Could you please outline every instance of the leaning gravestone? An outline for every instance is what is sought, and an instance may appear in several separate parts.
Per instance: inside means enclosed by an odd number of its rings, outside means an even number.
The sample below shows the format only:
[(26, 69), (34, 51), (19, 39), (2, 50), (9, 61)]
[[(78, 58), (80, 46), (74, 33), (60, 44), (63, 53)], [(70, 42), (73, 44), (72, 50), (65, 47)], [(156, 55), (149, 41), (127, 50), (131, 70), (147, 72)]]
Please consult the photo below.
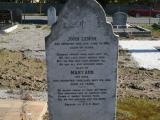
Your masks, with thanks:
[(52, 28), (51, 33), (46, 39), (46, 45), (47, 65), (48, 73), (47, 71), (48, 85), (48, 96), (49, 116), (50, 120), (115, 120), (116, 89), (117, 71), (118, 40), (114, 34), (110, 23), (106, 23), (106, 17), (104, 12), (101, 6), (94, 0), (69, 0), (64, 9), (58, 20), (56, 25)]
[(56, 13), (56, 9), (55, 8), (51, 6), (52, 7), (49, 7), (47, 12), (48, 16), (48, 25), (51, 26), (56, 23), (57, 18)]
[(126, 28), (127, 24), (127, 17), (128, 17), (126, 13), (122, 12), (117, 12), (113, 15), (112, 20), (113, 18), (113, 24), (112, 22), (113, 26), (117, 27), (115, 26), (118, 26), (122, 28)]

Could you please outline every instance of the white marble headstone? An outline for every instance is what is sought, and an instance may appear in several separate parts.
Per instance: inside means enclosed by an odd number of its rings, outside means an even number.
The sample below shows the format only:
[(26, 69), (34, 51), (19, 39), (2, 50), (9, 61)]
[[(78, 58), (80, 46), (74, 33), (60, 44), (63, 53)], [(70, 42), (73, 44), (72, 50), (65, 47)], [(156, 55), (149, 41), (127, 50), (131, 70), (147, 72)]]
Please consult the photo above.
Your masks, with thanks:
[(54, 7), (50, 6), (48, 9), (47, 13), (48, 15), (48, 25), (51, 26), (56, 23), (57, 19), (56, 13), (56, 9)]
[(114, 35), (111, 24), (107, 23), (105, 13), (101, 6), (94, 0), (69, 0), (61, 14), (57, 22), (57, 23), (51, 31), (51, 33), (46, 39), (47, 70), (48, 88), (48, 98), (49, 116), (50, 120), (115, 120), (116, 89), (117, 73), (118, 41), (117, 36)]

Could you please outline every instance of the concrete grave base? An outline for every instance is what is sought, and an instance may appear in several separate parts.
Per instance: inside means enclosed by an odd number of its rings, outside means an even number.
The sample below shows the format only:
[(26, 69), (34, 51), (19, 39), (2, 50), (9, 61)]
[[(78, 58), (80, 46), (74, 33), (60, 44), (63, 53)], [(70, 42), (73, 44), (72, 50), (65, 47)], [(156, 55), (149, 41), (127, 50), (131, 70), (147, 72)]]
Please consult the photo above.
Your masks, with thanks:
[(15, 101), (11, 100), (13, 101), (7, 100), (0, 100), (0, 120), (43, 120), (43, 115), (46, 113), (47, 109), (47, 103), (45, 102), (39, 102), (35, 101), (37, 102), (28, 101), (14, 100)]
[(4, 33), (9, 33), (13, 31), (18, 28), (18, 25), (15, 25), (8, 27), (3, 30)]
[(0, 28), (0, 33), (9, 33), (13, 31), (18, 28), (18, 25), (17, 24), (11, 25), (13, 24), (7, 24), (5, 25), (1, 25)]
[(139, 67), (142, 67), (148, 69), (159, 69), (160, 71), (160, 50), (159, 52), (160, 44), (160, 40), (153, 41), (149, 40), (128, 40), (130, 41), (123, 40), (125, 41), (121, 41), (119, 42), (120, 46), (124, 49), (127, 49), (131, 54), (133, 59), (138, 63)]
[(130, 36), (137, 37), (151, 37), (151, 31), (147, 29), (143, 28), (139, 26), (127, 25), (129, 26), (125, 28), (119, 27), (114, 28), (116, 27), (113, 28), (113, 29), (115, 33), (116, 34), (120, 36), (121, 37), (132, 37)]

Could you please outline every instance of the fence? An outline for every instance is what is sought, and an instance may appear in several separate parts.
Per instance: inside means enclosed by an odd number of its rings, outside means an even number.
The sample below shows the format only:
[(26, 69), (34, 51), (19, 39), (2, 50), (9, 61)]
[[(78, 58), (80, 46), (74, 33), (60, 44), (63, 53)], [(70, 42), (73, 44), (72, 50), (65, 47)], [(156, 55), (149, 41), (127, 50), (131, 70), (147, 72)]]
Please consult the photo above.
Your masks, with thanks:
[(43, 13), (47, 13), (47, 10), (49, 6), (52, 6), (56, 8), (57, 12), (58, 15), (59, 13), (63, 7), (65, 5), (61, 4), (45, 4), (31, 3), (22, 3), (24, 4), (20, 3), (16, 4), (18, 3), (12, 3), (2, 2), (4, 3), (0, 3), (0, 10), (13, 10), (17, 8), (21, 9), (23, 12), (28, 13), (41, 13), (39, 12)]
[[(22, 12), (29, 13), (38, 13), (42, 12), (43, 13), (47, 13), (47, 10), (49, 6), (52, 6), (56, 8), (57, 12), (58, 15), (59, 13), (62, 9), (64, 5), (65, 4), (49, 4), (45, 3), (47, 4), (30, 3), (14, 3), (8, 2), (10, 3), (6, 2), (0, 2), (0, 10), (8, 9), (11, 10), (18, 8), (20, 8), (20, 9), (24, 11)], [(108, 4), (105, 6), (103, 6), (107, 14), (112, 14), (118, 11), (125, 12), (127, 13), (129, 8), (135, 8), (137, 7), (136, 3), (135, 5), (129, 4), (122, 4), (124, 5), (116, 4)], [(158, 6), (158, 3), (156, 7), (160, 9), (160, 2)], [(144, 6), (145, 5), (141, 5), (142, 9)]]
[(134, 8), (134, 9), (138, 8), (143, 9), (148, 9), (146, 8), (150, 9), (148, 8), (151, 7), (154, 9), (159, 9), (160, 11), (160, 3), (155, 4), (157, 5), (153, 5), (151, 6), (152, 5), (148, 6), (150, 5), (140, 4), (108, 4), (105, 6), (105, 10), (107, 14), (112, 14), (118, 11), (119, 11), (123, 12), (128, 13), (128, 9), (130, 8)]

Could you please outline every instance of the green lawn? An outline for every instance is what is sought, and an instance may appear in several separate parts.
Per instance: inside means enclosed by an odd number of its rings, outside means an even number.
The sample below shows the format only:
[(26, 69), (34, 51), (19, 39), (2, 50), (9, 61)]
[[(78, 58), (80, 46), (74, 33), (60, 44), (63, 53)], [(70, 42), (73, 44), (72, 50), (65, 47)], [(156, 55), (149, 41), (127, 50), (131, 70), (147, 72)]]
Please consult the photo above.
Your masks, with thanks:
[(160, 101), (154, 100), (141, 99), (135, 98), (123, 98), (122, 100), (118, 100), (118, 104), (116, 105), (118, 105), (117, 116), (117, 120), (160, 120)]
[(149, 24), (145, 24), (140, 26), (143, 26), (141, 27), (148, 29), (152, 31), (152, 36), (155, 37), (160, 37), (160, 28), (154, 27), (155, 26), (150, 24), (149, 26)]

